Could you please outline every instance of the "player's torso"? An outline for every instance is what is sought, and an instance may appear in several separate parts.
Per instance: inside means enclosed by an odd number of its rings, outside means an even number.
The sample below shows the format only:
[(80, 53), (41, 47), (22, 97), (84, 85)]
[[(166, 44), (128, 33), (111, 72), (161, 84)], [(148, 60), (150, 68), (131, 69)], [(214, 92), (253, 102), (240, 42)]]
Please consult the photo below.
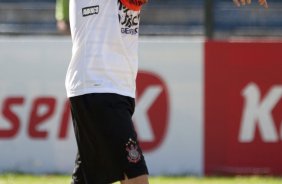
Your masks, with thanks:
[(127, 9), (119, 0), (70, 0), (70, 20), (73, 44), (73, 53), (72, 58), (67, 75), (66, 84), (68, 96), (74, 96), (78, 94), (92, 92), (114, 92), (128, 96), (134, 96), (135, 88), (135, 80), (137, 71), (138, 59), (137, 55), (140, 12)]

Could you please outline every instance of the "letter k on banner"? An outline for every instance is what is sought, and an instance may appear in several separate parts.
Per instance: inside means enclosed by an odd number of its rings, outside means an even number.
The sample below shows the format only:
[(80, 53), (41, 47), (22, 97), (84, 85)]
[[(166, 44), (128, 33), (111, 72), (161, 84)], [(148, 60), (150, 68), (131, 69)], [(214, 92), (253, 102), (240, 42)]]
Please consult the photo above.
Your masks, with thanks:
[(161, 77), (154, 73), (142, 71), (138, 72), (137, 85), (136, 111), (133, 118), (135, 127), (142, 147), (144, 151), (151, 151), (156, 149), (163, 142), (166, 137), (167, 130), (169, 121), (169, 113), (170, 109), (168, 89), (164, 81)]
[(205, 174), (282, 174), (282, 125), (282, 51), (282, 43), (258, 42), (207, 42), (205, 46), (205, 142)]

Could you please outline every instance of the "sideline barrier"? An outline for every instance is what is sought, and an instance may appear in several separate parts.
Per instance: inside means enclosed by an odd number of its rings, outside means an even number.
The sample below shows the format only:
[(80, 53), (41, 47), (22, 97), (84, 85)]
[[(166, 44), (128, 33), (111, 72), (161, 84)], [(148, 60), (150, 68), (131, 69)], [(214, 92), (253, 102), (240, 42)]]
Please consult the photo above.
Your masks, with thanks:
[[(35, 38), (27, 37), (20, 37), (16, 38), (1, 38), (0, 43), (0, 107), (1, 111), (0, 116), (0, 171), (16, 171), (37, 173), (72, 172), (76, 150), (76, 146), (64, 86), (65, 75), (71, 54), (71, 43), (69, 39), (58, 37), (39, 37)], [(137, 96), (134, 123), (147, 160), (150, 172), (154, 175), (165, 174), (182, 174), (186, 173), (200, 175), (203, 170), (202, 166), (203, 150), (202, 120), (203, 78), (202, 68), (203, 64), (203, 42), (189, 39), (142, 38), (140, 45), (140, 72), (138, 78)]]
[(209, 42), (205, 44), (205, 132), (205, 173), (209, 175), (214, 174), (261, 174), (282, 175), (282, 129), (281, 123), (282, 101), (282, 42), (269, 42), (271, 41), (259, 42), (242, 41), (240, 42)]
[[(238, 42), (218, 41), (219, 42), (196, 40), (185, 38), (150, 37), (141, 39), (140, 46), (140, 70), (137, 81), (136, 111), (133, 119), (151, 174), (156, 175), (170, 174), (175, 175), (185, 174), (202, 175), (225, 174), (231, 175), (238, 174), (265, 174), (282, 175), (281, 163), (282, 143), (281, 113), (282, 107), (282, 61), (282, 42), (259, 41), (242, 41)], [(34, 38), (28, 37), (0, 38), (0, 172), (7, 171), (17, 171), (37, 173), (70, 173), (73, 169), (76, 146), (64, 86), (65, 75), (71, 54), (71, 43), (69, 39), (60, 37)]]

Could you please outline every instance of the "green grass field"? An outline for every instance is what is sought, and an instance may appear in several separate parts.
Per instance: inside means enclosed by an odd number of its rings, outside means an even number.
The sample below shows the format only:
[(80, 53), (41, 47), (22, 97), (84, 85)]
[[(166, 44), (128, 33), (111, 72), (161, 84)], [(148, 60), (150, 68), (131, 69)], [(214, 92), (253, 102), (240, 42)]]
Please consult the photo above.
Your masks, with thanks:
[[(282, 178), (274, 177), (262, 177), (256, 176), (246, 177), (242, 177), (236, 176), (238, 177), (199, 177), (201, 178), (193, 177), (150, 177), (150, 184), (282, 184)], [(53, 175), (41, 176), (28, 175), (16, 174), (5, 174), (0, 176), (0, 184), (69, 184), (70, 176)]]

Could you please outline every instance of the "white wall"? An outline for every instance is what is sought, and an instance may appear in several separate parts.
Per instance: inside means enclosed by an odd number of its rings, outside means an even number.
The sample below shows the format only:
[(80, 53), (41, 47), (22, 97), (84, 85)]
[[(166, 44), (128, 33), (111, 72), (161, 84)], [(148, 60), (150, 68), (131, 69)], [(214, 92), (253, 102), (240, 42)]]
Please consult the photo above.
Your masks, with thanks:
[[(62, 139), (58, 139), (65, 100), (64, 79), (71, 53), (71, 43), (68, 38), (56, 37), (19, 37), (15, 38), (0, 38), (0, 155), (0, 171), (48, 172), (72, 172), (76, 146), (71, 124), (69, 124), (67, 136)], [(145, 153), (146, 159), (151, 173), (155, 175), (160, 174), (181, 174), (185, 173), (203, 175), (203, 41), (184, 38), (147, 37), (140, 40), (140, 70), (159, 76), (167, 86), (169, 96), (168, 125), (168, 130), (163, 139), (161, 145), (150, 151)], [(47, 132), (47, 136), (40, 138), (32, 137), (29, 132), (30, 128), (30, 117), (34, 100), (47, 97), (55, 100), (54, 113), (35, 127), (38, 132)], [(13, 115), (19, 118), (20, 124), (19, 130), (12, 136), (4, 138), (4, 134), (2, 130), (11, 129), (11, 119)], [(24, 102), (5, 107), (7, 99), (22, 97)], [(38, 116), (42, 115), (48, 111), (48, 107), (42, 106), (38, 110)], [(141, 134), (143, 129), (136, 130)], [(136, 120), (142, 127), (142, 122)]]

